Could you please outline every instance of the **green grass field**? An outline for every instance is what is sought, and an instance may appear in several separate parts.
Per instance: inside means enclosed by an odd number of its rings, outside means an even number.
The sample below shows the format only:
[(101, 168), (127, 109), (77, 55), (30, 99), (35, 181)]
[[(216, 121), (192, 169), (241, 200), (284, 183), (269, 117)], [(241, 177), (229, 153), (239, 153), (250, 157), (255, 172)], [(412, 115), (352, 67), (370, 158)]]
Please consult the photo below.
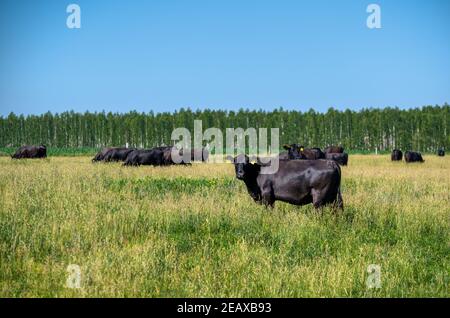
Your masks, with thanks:
[[(235, 178), (232, 164), (196, 164), (189, 166), (124, 168), (117, 164), (92, 164), (87, 156), (67, 157), (14, 161), (7, 157), (0, 157), (0, 297), (296, 297), (449, 297), (450, 245), (450, 158), (427, 155), (424, 164), (391, 163), (387, 155), (351, 155), (348, 167), (342, 168), (345, 211), (335, 216), (328, 208), (319, 213), (310, 206), (299, 207), (277, 202), (273, 211), (253, 203), (243, 184)], [(370, 264), (380, 265), (381, 288), (369, 288), (365, 281), (371, 277), (367, 270)], [(67, 281), (71, 276), (67, 266), (72, 264), (78, 265), (81, 270), (80, 288), (68, 288)]]

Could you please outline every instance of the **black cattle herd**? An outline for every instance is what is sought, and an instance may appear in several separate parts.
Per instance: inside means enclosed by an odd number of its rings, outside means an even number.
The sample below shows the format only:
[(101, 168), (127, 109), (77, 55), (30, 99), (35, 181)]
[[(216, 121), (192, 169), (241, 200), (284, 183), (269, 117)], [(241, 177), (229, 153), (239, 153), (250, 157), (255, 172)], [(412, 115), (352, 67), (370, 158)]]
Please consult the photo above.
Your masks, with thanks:
[[(404, 158), (406, 163), (416, 162), (423, 163), (424, 161), (420, 152), (406, 151)], [(403, 155), (402, 151), (398, 149), (394, 149), (391, 154), (391, 161), (402, 161), (403, 157)], [(438, 156), (444, 156), (445, 154), (444, 150), (439, 148), (438, 152)]]
[(207, 149), (191, 149), (191, 153), (184, 160), (183, 153), (183, 149), (177, 151), (182, 159), (179, 163), (172, 159), (173, 146), (163, 146), (150, 149), (122, 148), (116, 147), (104, 148), (96, 154), (92, 161), (97, 162), (101, 161), (106, 162), (117, 162), (122, 161), (124, 166), (138, 166), (143, 165), (162, 166), (178, 164), (186, 165), (195, 160), (206, 162), (208, 159), (209, 154)]
[[(278, 155), (279, 162), (278, 169), (275, 173), (267, 173), (270, 165), (262, 162), (258, 157), (253, 164), (247, 155), (241, 155), (227, 158), (234, 164), (236, 177), (244, 182), (248, 192), (254, 201), (267, 207), (273, 207), (275, 201), (281, 201), (296, 205), (303, 205), (311, 203), (316, 209), (329, 204), (338, 209), (343, 209), (343, 201), (340, 190), (341, 176), (341, 166), (346, 166), (348, 162), (348, 155), (342, 146), (330, 146), (322, 150), (316, 147), (309, 148), (296, 144), (283, 145), (286, 151)], [(192, 149), (189, 155), (183, 156), (183, 149), (177, 150), (182, 159), (180, 163), (172, 158), (173, 148), (172, 146), (143, 149), (112, 147), (104, 148), (95, 155), (91, 162), (123, 162), (123, 166), (138, 166), (142, 165), (163, 166), (178, 164), (188, 165), (195, 160), (206, 162), (210, 153), (205, 149)], [(10, 157), (14, 159), (33, 158), (47, 158), (47, 149), (45, 145), (38, 146), (22, 146)], [(391, 154), (391, 161), (402, 161), (404, 156), (405, 162), (424, 162), (420, 152), (407, 151), (404, 155), (400, 149), (394, 149)], [(437, 156), (445, 156), (444, 148), (438, 150)]]

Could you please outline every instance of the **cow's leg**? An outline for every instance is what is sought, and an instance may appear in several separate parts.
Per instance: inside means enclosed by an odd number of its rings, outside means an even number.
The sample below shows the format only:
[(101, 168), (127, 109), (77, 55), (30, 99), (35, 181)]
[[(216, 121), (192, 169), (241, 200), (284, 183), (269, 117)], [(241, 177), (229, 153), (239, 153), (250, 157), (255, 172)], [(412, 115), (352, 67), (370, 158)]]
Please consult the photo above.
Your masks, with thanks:
[(262, 202), (265, 206), (266, 208), (268, 207), (273, 208), (275, 200), (272, 186), (270, 182), (266, 182), (261, 189), (261, 192)]
[(332, 208), (335, 213), (337, 209), (343, 210), (343, 202), (340, 190), (340, 186), (337, 192), (333, 198), (332, 198), (330, 193), (329, 192), (329, 186), (328, 186), (324, 188), (319, 190), (317, 189), (313, 189), (311, 190), (313, 199), (313, 204), (316, 209), (322, 208), (324, 205), (328, 204), (332, 204)]
[(317, 189), (311, 189), (311, 192), (313, 204), (314, 208), (319, 209), (323, 206), (323, 203), (322, 192), (324, 192), (324, 189), (321, 191)]
[(338, 191), (336, 201), (334, 205), (334, 210), (336, 213), (336, 209), (340, 209), (342, 212), (344, 209), (343, 201), (340, 188), (339, 186)]

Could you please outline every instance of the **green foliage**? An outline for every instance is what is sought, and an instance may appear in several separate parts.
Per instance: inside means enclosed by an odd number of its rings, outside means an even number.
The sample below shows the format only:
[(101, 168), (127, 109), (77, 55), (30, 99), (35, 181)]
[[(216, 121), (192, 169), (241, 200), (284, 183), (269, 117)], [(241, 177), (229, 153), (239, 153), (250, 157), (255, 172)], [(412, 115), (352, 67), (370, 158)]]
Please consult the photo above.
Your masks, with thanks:
[(306, 146), (317, 146), (322, 147), (334, 144), (342, 144), (347, 150), (356, 151), (388, 151), (394, 148), (418, 150), (424, 152), (434, 152), (441, 147), (450, 148), (450, 106), (446, 103), (442, 106), (427, 106), (420, 108), (404, 110), (396, 108), (351, 110), (340, 111), (330, 108), (325, 114), (310, 110), (306, 112), (277, 109), (269, 112), (261, 110), (248, 110), (230, 111), (212, 110), (194, 111), (183, 108), (173, 113), (139, 113), (135, 111), (123, 114), (115, 113), (84, 113), (66, 112), (59, 114), (48, 113), (41, 115), (18, 116), (12, 113), (6, 117), (0, 117), (0, 147), (16, 147), (26, 144), (42, 144), (55, 148), (98, 148), (104, 146), (119, 146), (127, 144), (137, 147), (151, 147), (171, 143), (171, 133), (174, 128), (185, 127), (192, 132), (195, 118), (203, 121), (203, 130), (213, 127), (220, 128), (224, 133), (226, 128), (280, 128), (281, 143), (300, 143)]
[(103, 183), (106, 189), (111, 190), (115, 192), (128, 191), (135, 194), (139, 198), (141, 198), (149, 195), (156, 196), (163, 196), (168, 194), (175, 195), (201, 193), (208, 195), (209, 191), (220, 190), (230, 194), (236, 187), (236, 182), (235, 178), (195, 178), (178, 177), (170, 179), (164, 178), (155, 178), (145, 177), (147, 178), (133, 179), (117, 179), (107, 178), (103, 179)]

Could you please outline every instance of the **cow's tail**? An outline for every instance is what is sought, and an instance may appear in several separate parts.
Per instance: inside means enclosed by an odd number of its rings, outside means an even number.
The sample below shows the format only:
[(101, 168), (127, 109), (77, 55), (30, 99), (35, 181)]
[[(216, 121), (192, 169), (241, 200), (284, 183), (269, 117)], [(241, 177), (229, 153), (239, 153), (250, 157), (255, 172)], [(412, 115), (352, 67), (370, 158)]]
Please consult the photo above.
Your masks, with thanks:
[(342, 210), (344, 209), (344, 206), (341, 191), (341, 184), (342, 178), (341, 169), (340, 165), (335, 162), (336, 161), (328, 160), (329, 164), (331, 164), (333, 168), (334, 168), (337, 170), (339, 179), (338, 184), (337, 194), (336, 197), (335, 208)]

